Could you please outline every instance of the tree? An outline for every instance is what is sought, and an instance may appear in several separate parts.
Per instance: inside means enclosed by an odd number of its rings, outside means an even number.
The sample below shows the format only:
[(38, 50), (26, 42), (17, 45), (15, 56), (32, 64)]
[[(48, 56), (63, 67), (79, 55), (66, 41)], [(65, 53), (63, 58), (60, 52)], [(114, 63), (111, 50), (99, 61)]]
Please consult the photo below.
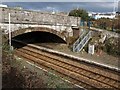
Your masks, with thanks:
[(81, 19), (87, 21), (89, 18), (88, 14), (86, 10), (82, 9), (78, 8), (80, 9), (74, 9), (69, 12), (69, 16), (81, 17)]

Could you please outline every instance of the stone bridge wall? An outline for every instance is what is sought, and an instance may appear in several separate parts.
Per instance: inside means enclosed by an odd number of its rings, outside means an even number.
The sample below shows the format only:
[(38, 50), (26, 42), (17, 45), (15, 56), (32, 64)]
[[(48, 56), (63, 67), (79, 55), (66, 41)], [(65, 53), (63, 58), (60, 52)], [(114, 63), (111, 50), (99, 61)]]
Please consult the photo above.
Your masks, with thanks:
[[(61, 31), (63, 32), (52, 29), (54, 28), (40, 27), (29, 27), (27, 28), (22, 28), (18, 30), (12, 31), (11, 34), (12, 34), (12, 38), (16, 36), (20, 35), (31, 32), (36, 32), (36, 31), (40, 32), (38, 31), (43, 32), (48, 32), (52, 34), (56, 35), (61, 38), (67, 43), (69, 43), (69, 39), (68, 41), (69, 37), (69, 33), (66, 31)], [(6, 42), (7, 41), (9, 37), (8, 38), (8, 33), (2, 35), (3, 42)], [(1, 29), (1, 31), (2, 31), (2, 30)]]
[(11, 13), (11, 23), (20, 23), (35, 24), (47, 24), (60, 25), (75, 26), (80, 25), (80, 18), (75, 17), (71, 16), (66, 16), (60, 15), (49, 13), (44, 13), (35, 11), (23, 10), (16, 9), (10, 8), (2, 8), (0, 6), (0, 9), (2, 9), (2, 16), (1, 20), (3, 24), (4, 23), (8, 22), (8, 13)]

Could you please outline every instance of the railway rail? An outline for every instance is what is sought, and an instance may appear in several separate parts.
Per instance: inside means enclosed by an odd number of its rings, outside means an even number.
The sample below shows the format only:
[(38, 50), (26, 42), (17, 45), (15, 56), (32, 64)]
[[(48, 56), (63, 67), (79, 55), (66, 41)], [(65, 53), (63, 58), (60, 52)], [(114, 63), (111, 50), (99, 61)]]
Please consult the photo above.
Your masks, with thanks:
[[(120, 89), (120, 73), (116, 71), (108, 69), (94, 65), (89, 63), (83, 62), (77, 62), (71, 58), (66, 57), (62, 55), (54, 53), (51, 53), (44, 49), (42, 50), (34, 45), (29, 44), (25, 46), (16, 50), (16, 53), (17, 55), (29, 60), (33, 61), (39, 64), (49, 70), (50, 68), (54, 70), (60, 74), (67, 76), (73, 82), (78, 85), (82, 86), (82, 87), (87, 89), (94, 88), (98, 89), (103, 88), (110, 88), (114, 90)], [(21, 44), (25, 44), (24, 42), (16, 41), (17, 42)]]

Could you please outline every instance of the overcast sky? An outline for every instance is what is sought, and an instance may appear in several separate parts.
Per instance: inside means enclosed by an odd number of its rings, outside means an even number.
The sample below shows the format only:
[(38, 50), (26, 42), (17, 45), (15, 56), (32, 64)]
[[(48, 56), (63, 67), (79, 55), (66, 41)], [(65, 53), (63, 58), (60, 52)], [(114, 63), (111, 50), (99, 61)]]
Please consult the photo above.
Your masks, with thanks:
[[(10, 7), (20, 6), (24, 8), (25, 9), (37, 10), (46, 11), (54, 11), (52, 10), (57, 11), (64, 11), (68, 12), (72, 9), (77, 8), (81, 8), (86, 10), (90, 12), (111, 12), (113, 11), (114, 3), (112, 2), (5, 2), (7, 3), (3, 2), (3, 4), (6, 4)], [(117, 3), (116, 6), (117, 8)]]

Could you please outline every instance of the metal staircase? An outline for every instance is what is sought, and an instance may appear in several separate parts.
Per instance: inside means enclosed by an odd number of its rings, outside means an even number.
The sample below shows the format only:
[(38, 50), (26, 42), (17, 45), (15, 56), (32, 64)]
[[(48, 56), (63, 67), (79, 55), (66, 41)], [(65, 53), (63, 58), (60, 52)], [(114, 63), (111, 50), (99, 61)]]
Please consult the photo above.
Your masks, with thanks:
[(73, 52), (80, 52), (83, 48), (88, 42), (92, 36), (92, 31), (86, 31), (88, 32), (84, 31), (81, 35), (73, 45)]

